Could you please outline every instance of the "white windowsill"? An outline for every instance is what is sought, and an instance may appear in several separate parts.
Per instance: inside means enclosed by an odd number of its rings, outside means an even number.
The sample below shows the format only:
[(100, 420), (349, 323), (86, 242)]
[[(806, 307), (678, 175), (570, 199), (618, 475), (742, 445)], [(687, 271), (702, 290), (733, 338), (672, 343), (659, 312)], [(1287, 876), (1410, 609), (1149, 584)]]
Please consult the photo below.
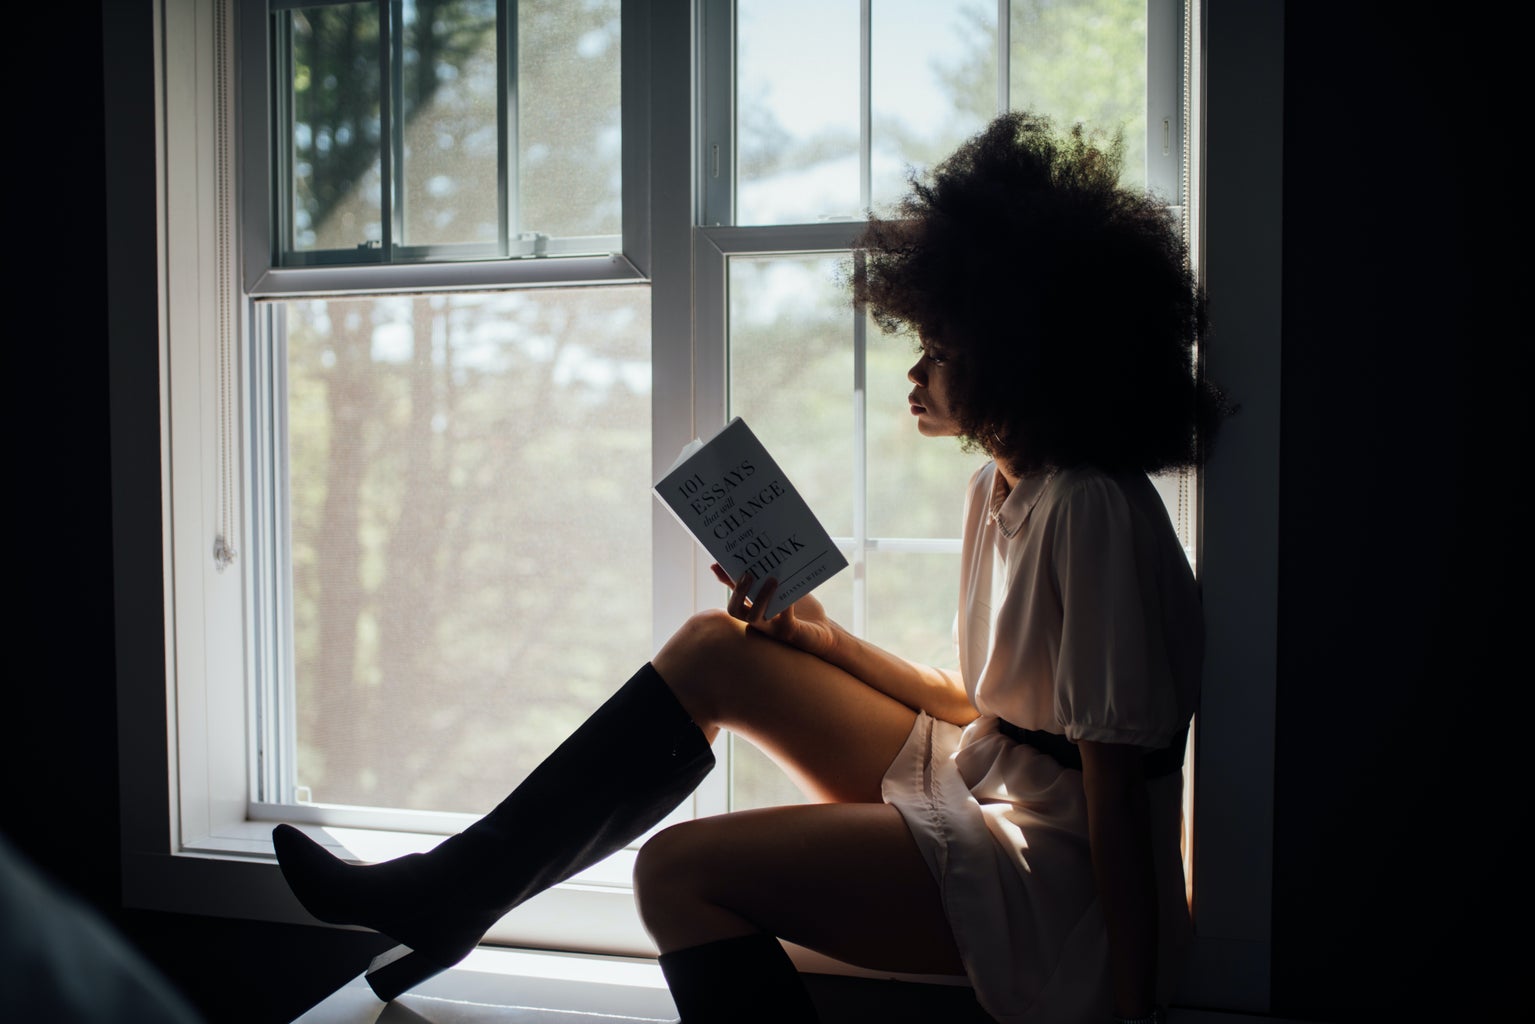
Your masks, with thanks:
[[(523, 903), (489, 930), (484, 945), (455, 970), (468, 973), (608, 984), (632, 984), (638, 976), (612, 964), (653, 965), (656, 948), (641, 924), (633, 901), (632, 880), (636, 849), (626, 849)], [(271, 822), (248, 821), (226, 824), (175, 855), (134, 859), (144, 872), (131, 875), (138, 891), (168, 891), (164, 883), (173, 877), (180, 904), (166, 907), (164, 899), (128, 902), (191, 913), (234, 916), (303, 924), (317, 923), (297, 904), (281, 877), (271, 845)], [(442, 840), (442, 836), (305, 824), (298, 827), (343, 860), (375, 862), (430, 849)], [(792, 961), (804, 972), (943, 985), (968, 985), (964, 977), (868, 971), (786, 942)], [(349, 987), (372, 996), (360, 977)], [(358, 995), (336, 995), (349, 1007)], [(589, 964), (607, 965), (602, 973)]]
[(379, 1002), (360, 975), (295, 1020), (294, 1024), (378, 1024), (426, 1019), (436, 1024), (561, 1021), (565, 1024), (624, 1024), (628, 1022), (670, 1022), (678, 1015), (655, 960), (480, 948), (453, 969), (427, 981), (388, 1006)]
[[(377, 1000), (360, 975), (299, 1017), (292, 1024), (417, 1024), (424, 1019), (436, 1024), (555, 1024), (648, 1024), (674, 1021), (678, 1015), (656, 960), (481, 947), (453, 969), (429, 980), (388, 1006)], [(1294, 1022), (1174, 1006), (1169, 1013), (1169, 1024), (1298, 1024)]]

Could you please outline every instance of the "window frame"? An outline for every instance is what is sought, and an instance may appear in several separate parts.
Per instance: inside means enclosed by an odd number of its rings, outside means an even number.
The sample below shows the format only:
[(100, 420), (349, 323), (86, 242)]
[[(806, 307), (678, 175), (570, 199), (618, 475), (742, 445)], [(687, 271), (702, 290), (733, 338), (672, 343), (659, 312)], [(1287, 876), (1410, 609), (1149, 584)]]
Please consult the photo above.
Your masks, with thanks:
[[(219, 152), (211, 77), (233, 59), (217, 42), (253, 16), (264, 21), (264, 4), (215, 0), (158, 0), (153, 4), (159, 280), (160, 572), (163, 583), (163, 644), (119, 632), (122, 887), (125, 906), (311, 924), (284, 884), (272, 858), (267, 824), (248, 821), (247, 781), (259, 770), (245, 727), (258, 711), (249, 688), (251, 645), (219, 615), (253, 600), (240, 572), (218, 572), (203, 549), (220, 512), (207, 484), (217, 478), (219, 368), (204, 339), (218, 337), (220, 264), (197, 256), (216, 237), (220, 182), (206, 154)], [(1205, 353), (1206, 365), (1244, 404), (1200, 480), (1199, 562), (1211, 637), (1198, 736), (1196, 948), (1181, 1002), (1259, 1012), (1269, 1006), (1277, 564), (1278, 391), (1283, 38), (1283, 5), (1200, 5), (1194, 22), (1196, 102), (1203, 146), (1192, 166), (1201, 272), (1224, 337), (1243, 339)], [(625, 252), (587, 265), (591, 281), (650, 279), (653, 338), (673, 340), (654, 346), (653, 468), (659, 473), (705, 419), (693, 406), (698, 336), (692, 301), (696, 265), (693, 115), (700, 83), (691, 53), (699, 18), (693, 5), (628, 0), (623, 9)], [(273, 295), (313, 294), (358, 286), (426, 288), (548, 283), (550, 267), (522, 260), (515, 281), (486, 263), (309, 269), (307, 285), (251, 256), (252, 237), (241, 233), (234, 290)], [(661, 510), (653, 510), (657, 644), (714, 583), (705, 577), (689, 539)], [(129, 529), (140, 521), (121, 485), (114, 488), (114, 516), (122, 516), (113, 558), (120, 581), (130, 580), (147, 558)], [(572, 885), (567, 909), (545, 915), (584, 921), (600, 915), (601, 886)], [(119, 369), (112, 376), (113, 407), (143, 401), (141, 377)], [(263, 190), (244, 188), (238, 218), (246, 224)], [(114, 475), (135, 467), (135, 453), (113, 450)], [(241, 130), (252, 130), (251, 97), (241, 92)], [(580, 948), (609, 952), (629, 949), (567, 937)], [(516, 943), (561, 944), (524, 935), (493, 938)], [(686, 418), (662, 413), (669, 406), (690, 409)]]

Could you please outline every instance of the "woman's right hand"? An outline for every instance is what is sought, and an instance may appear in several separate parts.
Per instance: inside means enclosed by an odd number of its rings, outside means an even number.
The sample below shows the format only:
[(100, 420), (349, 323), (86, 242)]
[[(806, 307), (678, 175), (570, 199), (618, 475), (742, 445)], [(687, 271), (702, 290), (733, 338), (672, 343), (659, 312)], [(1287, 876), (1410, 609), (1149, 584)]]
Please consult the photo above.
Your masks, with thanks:
[(748, 600), (747, 594), (756, 580), (748, 571), (739, 582), (731, 580), (728, 574), (717, 562), (710, 566), (717, 579), (732, 590), (726, 611), (732, 616), (746, 623), (749, 627), (790, 645), (827, 660), (836, 644), (837, 628), (817, 598), (807, 594), (769, 619), (763, 614), (778, 586), (778, 581), (770, 577), (764, 583), (755, 600)]

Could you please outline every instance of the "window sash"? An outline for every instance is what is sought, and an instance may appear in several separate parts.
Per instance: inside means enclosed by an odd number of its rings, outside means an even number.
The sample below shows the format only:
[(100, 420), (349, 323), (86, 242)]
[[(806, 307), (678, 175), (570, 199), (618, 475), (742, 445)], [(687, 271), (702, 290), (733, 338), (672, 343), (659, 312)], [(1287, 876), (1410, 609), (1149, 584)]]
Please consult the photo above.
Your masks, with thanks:
[[(624, 250), (623, 235), (552, 235), (522, 228), (518, 214), (518, 120), (507, 108), (517, 94), (518, 0), (498, 0), (496, 17), (497, 93), (494, 119), (497, 138), (496, 189), (497, 233), (495, 242), (414, 244), (405, 242), (404, 36), (403, 5), (399, 0), (372, 0), (378, 10), (380, 87), (379, 208), (381, 237), (377, 245), (362, 242), (352, 248), (299, 248), (294, 244), (296, 189), (292, 133), (296, 104), (293, 91), (291, 11), (361, 3), (367, 0), (268, 0), (269, 18), (262, 30), (271, 40), (260, 60), (254, 46), (245, 46), (246, 95), (266, 97), (264, 116), (248, 123), (243, 142), (249, 182), (271, 180), (265, 205), (269, 215), (262, 221), (246, 221), (268, 225), (269, 237), (262, 263), (285, 268), (348, 267), (618, 254)], [(623, 171), (637, 166), (630, 137), (631, 123), (626, 106), (620, 113), (623, 124)], [(254, 38), (261, 3), (247, 4), (241, 39)], [(270, 128), (259, 141), (254, 127), (259, 124)], [(629, 205), (625, 203), (624, 231), (630, 230)], [(635, 54), (627, 46), (620, 68)], [(255, 114), (253, 99), (246, 106), (246, 115)]]

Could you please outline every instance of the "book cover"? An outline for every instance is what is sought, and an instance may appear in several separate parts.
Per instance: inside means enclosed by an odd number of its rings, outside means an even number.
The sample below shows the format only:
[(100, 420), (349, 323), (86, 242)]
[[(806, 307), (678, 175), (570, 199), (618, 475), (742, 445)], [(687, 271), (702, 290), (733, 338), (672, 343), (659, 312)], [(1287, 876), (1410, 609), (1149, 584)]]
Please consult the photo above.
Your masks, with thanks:
[(847, 561), (792, 483), (741, 418), (735, 417), (709, 441), (693, 440), (654, 488), (655, 493), (735, 582), (750, 571), (756, 579), (747, 597), (753, 601), (768, 577), (780, 582), (764, 614), (770, 618), (847, 566)]

